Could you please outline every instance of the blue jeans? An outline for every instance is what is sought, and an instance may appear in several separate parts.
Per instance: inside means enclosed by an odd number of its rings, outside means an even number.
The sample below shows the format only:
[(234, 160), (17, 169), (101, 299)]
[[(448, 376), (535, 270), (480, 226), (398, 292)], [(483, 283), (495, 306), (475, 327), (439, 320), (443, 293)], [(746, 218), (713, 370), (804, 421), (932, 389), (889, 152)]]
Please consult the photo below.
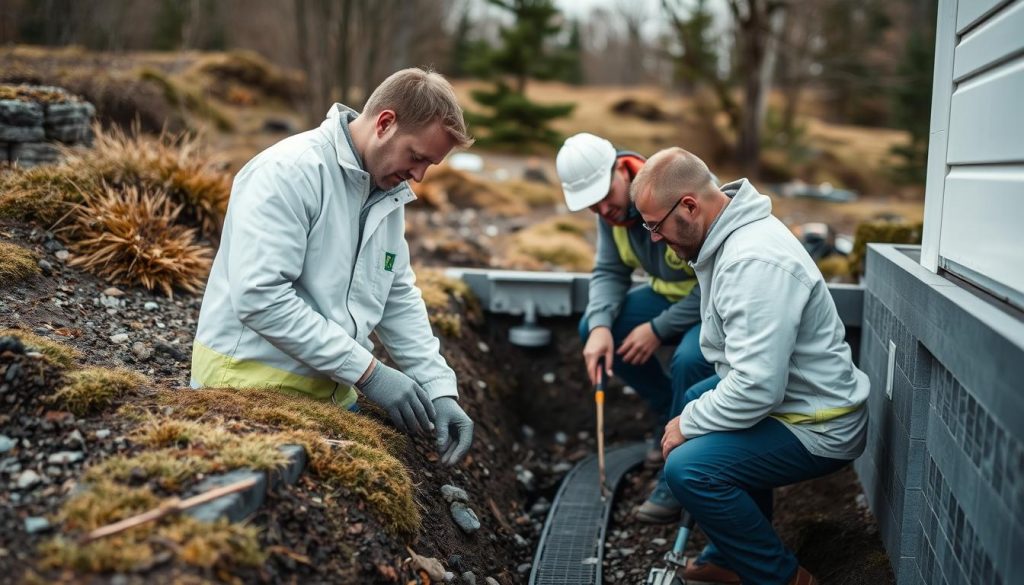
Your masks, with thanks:
[[(670, 364), (671, 378), (665, 374), (657, 359), (653, 356), (644, 363), (638, 365), (626, 364), (616, 353), (612, 367), (615, 374), (632, 387), (644, 398), (662, 426), (677, 414), (673, 409), (675, 393), (681, 394), (692, 385), (713, 373), (713, 368), (704, 358), (699, 347), (700, 326), (698, 322), (679, 336), (664, 340), (665, 345), (678, 344)], [(669, 300), (653, 291), (650, 286), (641, 286), (634, 289), (627, 294), (618, 316), (612, 324), (611, 331), (617, 349), (634, 328), (655, 318), (673, 304)], [(578, 329), (582, 340), (585, 344), (589, 336), (588, 320), (583, 318)]]
[(816, 456), (808, 452), (792, 432), (774, 418), (766, 418), (750, 428), (736, 431), (714, 432), (688, 440), (671, 452), (666, 461), (664, 473), (672, 493), (691, 514), (711, 542), (701, 555), (701, 562), (711, 562), (735, 571), (745, 584), (787, 584), (797, 571), (798, 562), (793, 553), (785, 548), (772, 527), (772, 489), (829, 474), (846, 465), (848, 461)]

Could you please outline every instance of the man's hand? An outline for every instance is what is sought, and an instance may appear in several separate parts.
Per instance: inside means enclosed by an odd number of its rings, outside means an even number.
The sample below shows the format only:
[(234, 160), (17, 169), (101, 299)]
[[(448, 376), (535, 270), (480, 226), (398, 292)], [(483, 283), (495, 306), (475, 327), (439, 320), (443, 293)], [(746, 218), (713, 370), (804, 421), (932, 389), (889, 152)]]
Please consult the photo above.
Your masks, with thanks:
[(446, 465), (454, 465), (464, 456), (471, 446), (473, 436), (474, 424), (455, 399), (447, 396), (434, 399), (434, 407), (436, 411), (437, 437), (438, 451), (441, 455), (441, 462)]
[(382, 407), (389, 415), (396, 426), (404, 432), (423, 434), (434, 430), (435, 410), (425, 390), (405, 374), (379, 362), (365, 375), (365, 379), (357, 384), (358, 389), (370, 400)]
[(651, 324), (648, 322), (640, 325), (633, 329), (623, 342), (617, 352), (622, 358), (624, 362), (634, 365), (644, 364), (660, 346), (662, 342), (655, 333)]
[(592, 385), (596, 385), (599, 377), (600, 361), (604, 357), (605, 374), (609, 377), (613, 375), (611, 366), (614, 355), (614, 343), (611, 331), (608, 327), (595, 327), (590, 333), (583, 351), (587, 372)]
[(683, 444), (686, 440), (680, 429), (680, 416), (677, 416), (667, 423), (664, 432), (661, 444), (663, 459), (667, 460), (670, 452), (675, 448)]

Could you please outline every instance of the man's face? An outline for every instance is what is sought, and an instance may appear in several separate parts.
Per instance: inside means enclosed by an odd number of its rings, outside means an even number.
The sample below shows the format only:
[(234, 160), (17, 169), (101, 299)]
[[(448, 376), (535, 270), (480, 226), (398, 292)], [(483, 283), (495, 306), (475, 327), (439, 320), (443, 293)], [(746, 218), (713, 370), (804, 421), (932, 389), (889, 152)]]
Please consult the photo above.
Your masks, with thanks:
[[(665, 204), (654, 201), (649, 189), (636, 198), (636, 206), (645, 223), (655, 229), (651, 233), (652, 242), (664, 241), (681, 258), (691, 261), (696, 260), (705, 236), (699, 213), (699, 198), (694, 194), (680, 194), (680, 198)], [(679, 204), (672, 209), (677, 200)]]
[(626, 173), (621, 165), (617, 165), (612, 174), (612, 180), (608, 194), (605, 198), (589, 207), (590, 210), (598, 214), (606, 221), (614, 225), (621, 225), (628, 219), (629, 201), (629, 182)]
[(374, 137), (367, 149), (364, 162), (376, 186), (381, 189), (386, 190), (393, 188), (403, 181), (410, 180), (421, 181), (428, 167), (433, 164), (439, 164), (455, 145), (455, 139), (436, 121), (422, 128), (407, 132), (401, 131), (393, 113), (389, 109), (379, 114), (376, 120)]

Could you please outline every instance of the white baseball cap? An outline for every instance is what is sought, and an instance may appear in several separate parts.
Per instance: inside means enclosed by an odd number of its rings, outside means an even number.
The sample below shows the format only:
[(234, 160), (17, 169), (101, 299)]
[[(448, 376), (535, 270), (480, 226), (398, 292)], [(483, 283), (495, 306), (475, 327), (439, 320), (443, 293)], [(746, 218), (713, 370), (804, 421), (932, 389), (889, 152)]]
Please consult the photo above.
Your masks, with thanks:
[(616, 150), (609, 141), (589, 133), (580, 133), (567, 138), (556, 157), (556, 169), (562, 186), (567, 207), (571, 211), (578, 211), (596, 204), (607, 196), (611, 187), (612, 173), (616, 158)]

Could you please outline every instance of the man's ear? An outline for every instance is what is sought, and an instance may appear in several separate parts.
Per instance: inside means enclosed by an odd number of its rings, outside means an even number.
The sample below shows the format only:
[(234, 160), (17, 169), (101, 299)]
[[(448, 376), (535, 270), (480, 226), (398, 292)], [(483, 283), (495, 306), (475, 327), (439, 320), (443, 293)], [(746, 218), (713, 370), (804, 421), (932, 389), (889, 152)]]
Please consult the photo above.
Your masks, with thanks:
[(396, 125), (396, 116), (394, 110), (383, 110), (377, 115), (375, 123), (375, 132), (378, 138), (382, 138), (392, 130)]
[(682, 201), (680, 205), (686, 208), (688, 212), (692, 215), (696, 211), (697, 207), (697, 199), (696, 195), (692, 194), (684, 195)]

